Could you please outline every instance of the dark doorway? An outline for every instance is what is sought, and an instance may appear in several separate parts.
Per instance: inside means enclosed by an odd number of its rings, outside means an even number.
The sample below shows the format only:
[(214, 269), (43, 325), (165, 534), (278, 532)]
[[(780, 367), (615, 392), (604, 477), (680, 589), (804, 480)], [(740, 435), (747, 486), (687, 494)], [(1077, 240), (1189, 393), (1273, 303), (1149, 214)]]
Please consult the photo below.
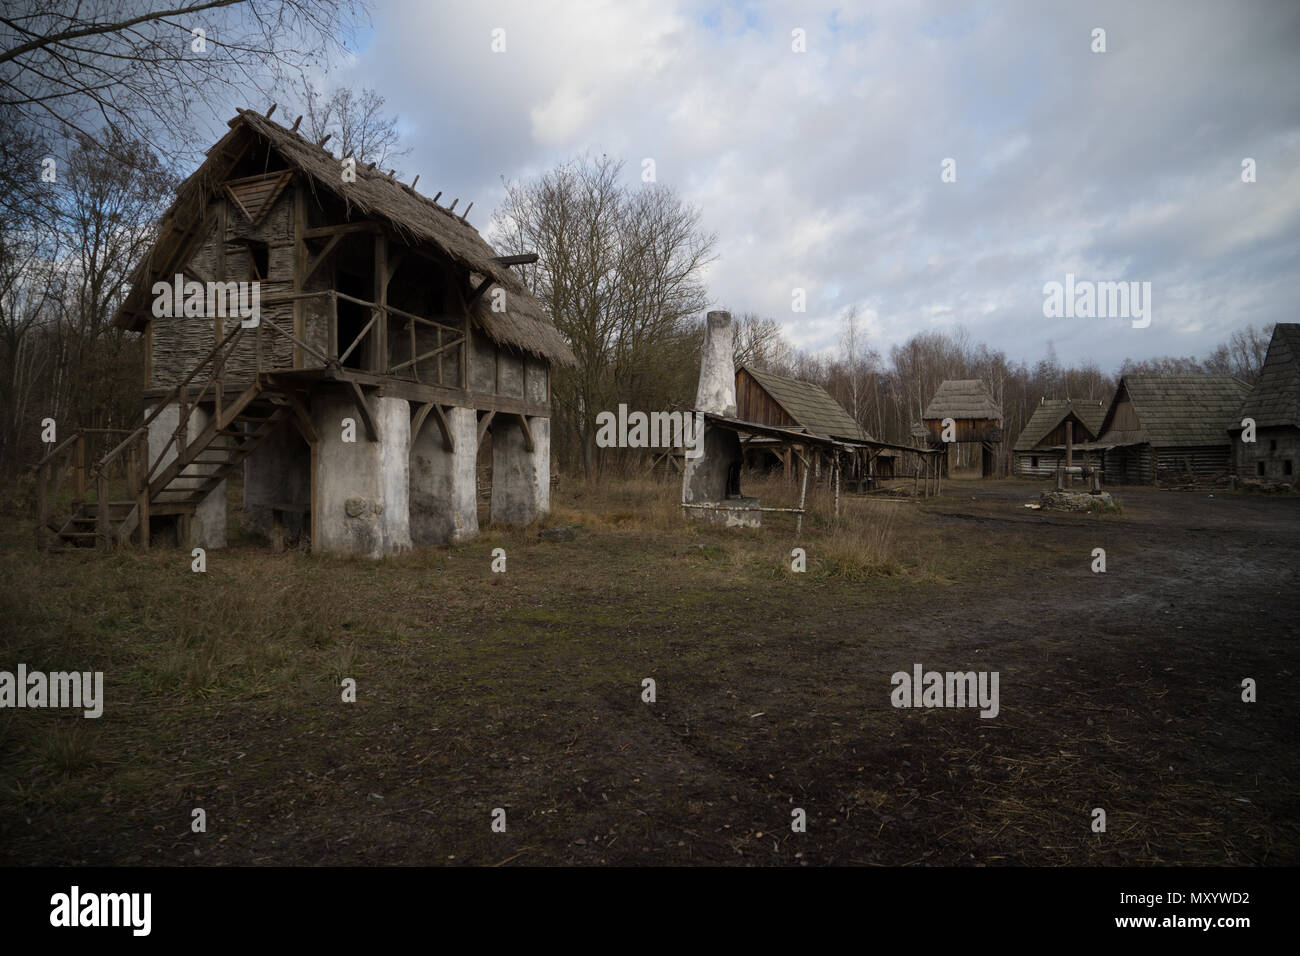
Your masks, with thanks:
[[(351, 347), (373, 316), (371, 309), (340, 298), (338, 302), (338, 327), (337, 336), (339, 355), (343, 354)], [(373, 294), (373, 276), (340, 270), (336, 271), (336, 290), (355, 299), (370, 300)], [(363, 341), (357, 345), (342, 363), (343, 367), (367, 371), (371, 366), (370, 358), (374, 340), (373, 327)]]

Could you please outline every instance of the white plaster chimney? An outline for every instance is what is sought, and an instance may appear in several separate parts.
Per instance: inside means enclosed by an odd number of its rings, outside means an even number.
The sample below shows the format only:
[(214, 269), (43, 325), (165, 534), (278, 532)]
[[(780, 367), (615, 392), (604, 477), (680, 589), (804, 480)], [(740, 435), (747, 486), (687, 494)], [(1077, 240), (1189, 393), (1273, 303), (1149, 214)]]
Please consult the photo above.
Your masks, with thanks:
[(726, 417), (735, 417), (737, 413), (737, 403), (735, 391), (735, 372), (733, 354), (733, 331), (731, 313), (724, 311), (710, 311), (707, 316), (700, 374), (695, 406), (698, 410)]

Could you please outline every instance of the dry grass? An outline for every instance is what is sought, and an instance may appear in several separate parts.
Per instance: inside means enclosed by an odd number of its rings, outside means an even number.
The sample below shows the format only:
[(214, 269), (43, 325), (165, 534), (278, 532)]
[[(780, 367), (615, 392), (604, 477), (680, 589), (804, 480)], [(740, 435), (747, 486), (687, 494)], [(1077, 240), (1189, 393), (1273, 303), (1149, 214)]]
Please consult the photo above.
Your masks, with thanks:
[[(424, 549), (380, 562), (340, 560), (246, 543), (209, 553), (207, 574), (192, 574), (188, 554), (177, 549), (35, 556), (29, 523), (0, 526), (0, 665), (105, 671), (105, 717), (91, 721), (51, 712), (0, 710), (0, 860), (22, 863), (194, 863), (193, 847), (169, 834), (202, 804), (226, 841), (204, 843), (202, 864), (497, 862), (528, 846), (521, 863), (986, 863), (1259, 862), (1296, 859), (1289, 691), (1247, 709), (1235, 703), (1229, 676), (1293, 669), (1295, 597), (1248, 563), (1228, 582), (1201, 570), (1210, 555), (1239, 552), (1254, 563), (1293, 553), (1293, 529), (1268, 501), (1236, 499), (1261, 513), (1257, 528), (1186, 529), (1183, 498), (1159, 514), (1154, 492), (1116, 520), (1025, 513), (1018, 487), (949, 482), (943, 499), (894, 502), (843, 496), (838, 524), (829, 493), (813, 492), (800, 534), (793, 515), (765, 515), (763, 531), (729, 531), (683, 517), (676, 480), (561, 485), (549, 523), (580, 525), (574, 542), (539, 541), (536, 528), (488, 528), (473, 545)], [(1003, 675), (1002, 715), (893, 710), (888, 674), (912, 661), (955, 669), (999, 668)], [(774, 847), (768, 838), (794, 798), (809, 809), (809, 838)], [(508, 805), (520, 844), (505, 852), (483, 822), (490, 807)], [(777, 480), (744, 484), (767, 505), (791, 506), (799, 491)], [(1108, 547), (1116, 572), (1102, 580), (1083, 561), (1096, 543)], [(1088, 831), (1088, 810), (1100, 804), (1113, 811), (1104, 841)], [(639, 703), (640, 680), (655, 676), (661, 697), (653, 708)], [(357, 679), (358, 703), (339, 703), (341, 678)], [(808, 574), (790, 573), (791, 548), (807, 550)], [(492, 548), (507, 549), (509, 573), (490, 572)], [(1215, 522), (1224, 502), (1207, 500), (1194, 521)]]

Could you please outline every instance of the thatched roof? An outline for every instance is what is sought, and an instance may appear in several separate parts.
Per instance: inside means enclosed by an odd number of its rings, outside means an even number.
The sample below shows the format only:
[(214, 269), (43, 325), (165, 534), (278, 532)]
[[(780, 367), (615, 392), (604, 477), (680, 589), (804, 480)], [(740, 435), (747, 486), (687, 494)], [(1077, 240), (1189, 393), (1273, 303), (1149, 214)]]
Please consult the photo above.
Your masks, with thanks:
[(468, 222), (379, 170), (358, 164), (354, 183), (341, 183), (339, 159), (317, 144), (251, 110), (240, 110), (230, 122), (230, 132), (208, 151), (208, 158), (179, 188), (176, 200), (163, 218), (157, 242), (132, 275), (133, 288), (114, 320), (119, 327), (140, 330), (148, 317), (149, 294), (153, 279), (176, 271), (176, 258), (203, 212), (209, 196), (219, 188), (251, 135), (265, 141), (281, 156), (289, 168), (309, 178), (313, 189), (327, 189), (364, 216), (383, 221), (401, 241), (414, 245), (431, 245), (473, 276), (488, 277), (506, 290), (505, 313), (491, 313), (484, 295), (478, 302), (475, 318), (483, 331), (500, 344), (515, 347), (555, 362), (574, 363), (573, 353), (538, 301), (510, 268), (493, 261), (496, 253)]
[(1035, 410), (1014, 445), (1014, 451), (1029, 451), (1036, 447), (1071, 414), (1083, 430), (1076, 430), (1075, 442), (1095, 439), (1099, 433), (1106, 410), (1105, 404), (1098, 400), (1045, 400)]
[[(1149, 444), (1155, 447), (1209, 446), (1229, 444), (1228, 428), (1240, 422), (1239, 411), (1250, 389), (1246, 384), (1233, 376), (1219, 375), (1182, 374), (1178, 375), (1137, 375), (1124, 377), (1106, 413), (1097, 445), (1108, 447), (1133, 444)], [(1137, 417), (1137, 427), (1118, 430), (1112, 427), (1117, 407), (1128, 399)]]
[(1245, 417), (1253, 418), (1257, 428), (1288, 425), (1300, 428), (1300, 323), (1279, 323), (1275, 327), (1258, 383), (1248, 396), (1234, 424), (1235, 429)]
[(922, 416), (925, 421), (940, 421), (946, 417), (956, 420), (1001, 420), (1003, 413), (982, 380), (946, 380), (939, 387)]
[(873, 441), (870, 437), (825, 389), (814, 383), (789, 378), (743, 365), (741, 370), (750, 375), (759, 385), (798, 425), (800, 430), (815, 436), (844, 438), (859, 441)]

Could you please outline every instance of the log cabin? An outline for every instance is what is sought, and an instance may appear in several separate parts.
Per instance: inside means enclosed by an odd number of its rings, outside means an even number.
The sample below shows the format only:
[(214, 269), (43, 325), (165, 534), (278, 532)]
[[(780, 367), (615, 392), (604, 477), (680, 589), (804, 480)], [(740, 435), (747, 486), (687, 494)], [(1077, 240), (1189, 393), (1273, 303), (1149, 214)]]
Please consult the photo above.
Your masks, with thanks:
[(1250, 389), (1243, 381), (1228, 375), (1178, 374), (1170, 375), (1132, 375), (1123, 377), (1107, 411), (1096, 443), (1081, 446), (1084, 452), (1102, 451), (1106, 481), (1111, 484), (1158, 484), (1161, 480), (1176, 481), (1226, 479), (1232, 471), (1232, 449), (1228, 429), (1240, 421), (1239, 412)]

